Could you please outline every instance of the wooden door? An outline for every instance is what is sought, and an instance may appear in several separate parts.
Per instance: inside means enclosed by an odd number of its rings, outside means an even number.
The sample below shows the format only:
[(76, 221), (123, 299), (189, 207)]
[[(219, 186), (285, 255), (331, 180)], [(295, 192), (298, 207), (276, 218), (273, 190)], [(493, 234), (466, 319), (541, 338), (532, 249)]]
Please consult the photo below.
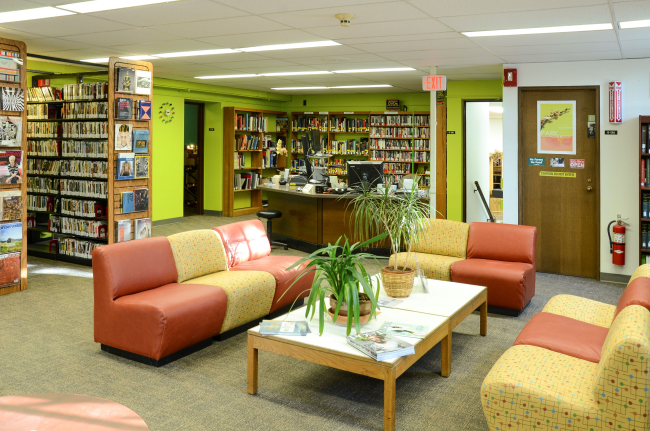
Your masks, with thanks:
[[(437, 119), (436, 150), (436, 209), (439, 214), (434, 217), (446, 219), (447, 215), (447, 129), (446, 125), (447, 119), (447, 111), (445, 105), (438, 105), (436, 109)], [(429, 124), (433, 127), (433, 122)]]
[[(537, 271), (594, 278), (599, 278), (599, 87), (550, 87), (546, 88), (519, 88), (519, 224), (537, 226)], [(575, 101), (575, 154), (538, 153), (537, 132), (542, 123), (538, 118), (538, 101)], [(589, 116), (594, 116), (596, 123), (595, 137), (588, 137), (588, 126)], [(558, 116), (546, 118), (557, 121), (555, 126), (545, 125), (547, 134), (560, 124), (559, 117), (572, 114), (570, 110)], [(571, 159), (584, 160), (584, 168), (571, 168)], [(551, 165), (551, 158), (564, 158), (564, 167), (559, 166), (559, 161)], [(535, 166), (535, 161), (529, 162), (529, 158), (544, 159), (542, 166)]]

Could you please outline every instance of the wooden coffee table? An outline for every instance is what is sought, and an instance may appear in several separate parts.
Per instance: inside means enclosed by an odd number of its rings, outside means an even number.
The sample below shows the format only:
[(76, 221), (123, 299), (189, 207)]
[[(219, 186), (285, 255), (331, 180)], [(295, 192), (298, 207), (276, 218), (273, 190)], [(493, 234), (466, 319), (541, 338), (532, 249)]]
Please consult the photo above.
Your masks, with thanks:
[[(312, 333), (305, 336), (263, 336), (259, 334), (259, 326), (248, 330), (248, 394), (256, 394), (258, 390), (258, 351), (263, 350), (374, 378), (384, 380), (384, 430), (393, 431), (395, 427), (395, 415), (396, 379), (440, 341), (442, 350), (441, 369), (442, 376), (447, 377), (451, 371), (451, 332), (454, 327), (480, 306), (481, 312), (480, 334), (485, 336), (487, 328), (487, 289), (483, 287), (441, 282), (430, 280), (430, 293), (424, 293), (421, 286), (397, 308), (383, 308), (377, 319), (373, 319), (363, 326), (362, 332), (377, 330), (385, 321), (416, 324), (428, 326), (429, 330), (424, 339), (402, 338), (415, 345), (415, 354), (386, 361), (376, 361), (348, 344), (345, 337), (346, 328), (327, 320), (322, 337), (318, 333), (318, 319), (309, 322)], [(305, 307), (274, 320), (305, 321)]]

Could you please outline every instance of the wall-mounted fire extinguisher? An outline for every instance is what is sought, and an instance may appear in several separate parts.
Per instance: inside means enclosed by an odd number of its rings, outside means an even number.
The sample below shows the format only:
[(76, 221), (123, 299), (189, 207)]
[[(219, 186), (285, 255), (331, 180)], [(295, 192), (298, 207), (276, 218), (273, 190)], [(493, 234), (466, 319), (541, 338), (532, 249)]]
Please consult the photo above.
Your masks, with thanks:
[[(625, 226), (629, 225), (622, 220), (620, 213), (615, 221), (614, 220), (609, 223), (607, 228), (610, 245), (610, 252), (613, 256), (612, 259), (612, 263), (616, 265), (625, 265), (625, 234), (626, 230)], [(611, 235), (610, 228), (613, 223), (616, 223), (613, 228), (614, 237), (613, 241)]]

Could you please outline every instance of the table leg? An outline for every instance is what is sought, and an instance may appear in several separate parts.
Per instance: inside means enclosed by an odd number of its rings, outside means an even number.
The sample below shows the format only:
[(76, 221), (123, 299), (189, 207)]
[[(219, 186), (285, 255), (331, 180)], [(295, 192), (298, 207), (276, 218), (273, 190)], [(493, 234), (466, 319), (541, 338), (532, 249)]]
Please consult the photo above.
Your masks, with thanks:
[(480, 307), (480, 334), (483, 336), (487, 335), (487, 316), (488, 310), (487, 299)]
[(395, 431), (395, 411), (396, 389), (396, 374), (394, 370), (389, 370), (386, 374), (384, 381), (384, 431)]
[(255, 348), (253, 344), (254, 340), (253, 336), (249, 335), (248, 338), (248, 365), (247, 369), (248, 393), (251, 394), (256, 394), (258, 390), (258, 349)]
[(441, 354), (442, 358), (441, 371), (441, 377), (448, 377), (451, 372), (452, 348), (452, 332), (453, 331), (449, 330), (448, 334), (441, 342)]

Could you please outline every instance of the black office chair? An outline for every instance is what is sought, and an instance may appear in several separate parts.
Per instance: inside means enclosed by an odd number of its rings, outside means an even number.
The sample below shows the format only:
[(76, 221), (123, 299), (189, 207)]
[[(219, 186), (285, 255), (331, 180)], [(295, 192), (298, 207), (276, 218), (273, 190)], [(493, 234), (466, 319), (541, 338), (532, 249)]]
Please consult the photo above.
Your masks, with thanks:
[(262, 218), (267, 219), (267, 236), (271, 245), (279, 246), (283, 246), (284, 250), (288, 250), (288, 245), (284, 243), (272, 240), (272, 219), (278, 218), (282, 217), (282, 212), (273, 210), (264, 210), (256, 212), (257, 218)]

